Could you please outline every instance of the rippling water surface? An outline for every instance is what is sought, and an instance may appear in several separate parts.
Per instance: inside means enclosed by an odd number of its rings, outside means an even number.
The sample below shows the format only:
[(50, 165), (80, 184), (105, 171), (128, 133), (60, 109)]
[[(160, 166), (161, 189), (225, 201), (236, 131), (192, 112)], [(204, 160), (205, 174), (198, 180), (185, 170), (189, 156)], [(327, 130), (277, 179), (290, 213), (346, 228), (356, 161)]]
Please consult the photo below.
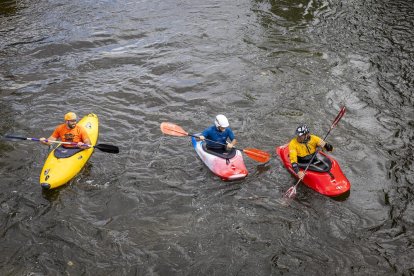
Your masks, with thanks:
[[(0, 134), (17, 134), (28, 137), (48, 137), (67, 111), (76, 111), (80, 117), (92, 111), (100, 117), (100, 143), (119, 145), (121, 152), (116, 155), (96, 151), (81, 174), (64, 187), (50, 192), (42, 192), (38, 182), (39, 174), (48, 151), (47, 147), (31, 142), (0, 141), (0, 274), (5, 275), (387, 275), (413, 275), (414, 173), (413, 161), (414, 117), (413, 91), (414, 81), (414, 12), (411, 1), (291, 1), (16, 1), (0, 0)], [(342, 104), (349, 110), (328, 139), (335, 147), (334, 155), (352, 185), (349, 196), (338, 201), (299, 185), (297, 198), (287, 207), (278, 203), (283, 194), (295, 181), (284, 168), (274, 152), (275, 147), (289, 141), (298, 123), (306, 122), (315, 134), (323, 137)], [(263, 166), (244, 156), (250, 175), (245, 181), (223, 182), (212, 174), (197, 157), (188, 138), (162, 135), (159, 126), (162, 121), (172, 121), (192, 134), (210, 125), (218, 112), (226, 114), (242, 148), (253, 147), (273, 153), (269, 164)]]

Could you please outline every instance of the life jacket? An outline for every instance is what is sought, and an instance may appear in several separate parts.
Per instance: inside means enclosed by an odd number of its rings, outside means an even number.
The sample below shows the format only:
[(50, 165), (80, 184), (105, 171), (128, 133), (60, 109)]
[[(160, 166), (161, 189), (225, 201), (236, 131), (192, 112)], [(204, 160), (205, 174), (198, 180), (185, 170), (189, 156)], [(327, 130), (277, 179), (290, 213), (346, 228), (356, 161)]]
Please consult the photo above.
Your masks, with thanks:
[(313, 154), (318, 146), (322, 141), (322, 139), (315, 135), (310, 135), (310, 139), (306, 143), (302, 143), (298, 142), (296, 137), (291, 140), (289, 144), (289, 156), (291, 163), (298, 163), (298, 157), (301, 159), (305, 159)]

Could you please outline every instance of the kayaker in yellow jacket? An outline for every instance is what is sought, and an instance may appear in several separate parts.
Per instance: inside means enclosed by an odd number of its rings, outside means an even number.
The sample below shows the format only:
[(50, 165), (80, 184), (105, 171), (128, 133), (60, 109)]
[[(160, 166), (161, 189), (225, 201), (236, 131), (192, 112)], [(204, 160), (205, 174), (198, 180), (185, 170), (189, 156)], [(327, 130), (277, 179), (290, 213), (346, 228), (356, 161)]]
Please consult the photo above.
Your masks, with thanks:
[[(292, 167), (300, 179), (303, 179), (304, 175), (304, 172), (299, 170), (298, 163), (308, 164), (312, 157), (318, 147), (324, 148), (328, 151), (332, 151), (334, 146), (324, 141), (319, 137), (315, 135), (310, 134), (309, 128), (305, 125), (302, 125), (296, 128), (296, 137), (291, 140), (289, 144), (289, 155)], [(313, 160), (316, 161), (316, 158)]]
[[(91, 143), (88, 135), (85, 129), (81, 126), (77, 124), (77, 117), (75, 113), (69, 111), (64, 117), (65, 123), (57, 126), (52, 135), (46, 140), (55, 141), (59, 139), (63, 142), (70, 142), (77, 143), (77, 146), (66, 145), (62, 145), (65, 147), (70, 148), (76, 147), (86, 149)], [(39, 139), (43, 143), (49, 145), (51, 143), (44, 142), (45, 138), (43, 137)]]

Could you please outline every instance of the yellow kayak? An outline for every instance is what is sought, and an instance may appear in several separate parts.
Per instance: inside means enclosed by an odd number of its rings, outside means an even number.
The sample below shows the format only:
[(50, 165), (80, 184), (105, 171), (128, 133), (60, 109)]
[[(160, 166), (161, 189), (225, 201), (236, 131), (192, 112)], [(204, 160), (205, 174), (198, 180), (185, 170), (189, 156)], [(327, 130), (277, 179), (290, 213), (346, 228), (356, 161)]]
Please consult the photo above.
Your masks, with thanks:
[[(94, 150), (93, 147), (84, 150), (78, 149), (66, 149), (60, 146), (50, 152), (41, 172), (40, 177), (40, 185), (47, 190), (56, 188), (67, 183), (68, 182), (79, 173), (91, 156)], [(91, 145), (95, 146), (98, 139), (98, 131), (99, 123), (97, 115), (90, 113), (81, 119), (78, 124), (84, 127), (91, 141)]]

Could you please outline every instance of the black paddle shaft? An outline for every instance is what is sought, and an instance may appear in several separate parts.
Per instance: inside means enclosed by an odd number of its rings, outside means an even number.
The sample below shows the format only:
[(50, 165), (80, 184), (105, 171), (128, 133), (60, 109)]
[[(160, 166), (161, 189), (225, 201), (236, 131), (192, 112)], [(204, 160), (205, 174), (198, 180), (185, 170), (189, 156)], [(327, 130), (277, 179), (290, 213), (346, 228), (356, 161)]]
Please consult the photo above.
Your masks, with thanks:
[[(119, 149), (117, 146), (105, 144), (98, 144), (94, 146), (92, 145), (88, 145), (88, 146), (96, 148), (104, 152), (117, 154), (118, 152), (119, 154)], [(41, 142), (41, 140), (37, 138), (24, 137), (20, 136), (9, 135), (5, 135), (5, 138), (10, 139), (26, 140), (31, 141)], [(47, 139), (43, 140), (46, 142), (59, 143), (59, 141), (48, 141)], [(71, 144), (77, 144), (75, 143), (68, 143)], [(65, 144), (65, 142), (62, 143)]]

